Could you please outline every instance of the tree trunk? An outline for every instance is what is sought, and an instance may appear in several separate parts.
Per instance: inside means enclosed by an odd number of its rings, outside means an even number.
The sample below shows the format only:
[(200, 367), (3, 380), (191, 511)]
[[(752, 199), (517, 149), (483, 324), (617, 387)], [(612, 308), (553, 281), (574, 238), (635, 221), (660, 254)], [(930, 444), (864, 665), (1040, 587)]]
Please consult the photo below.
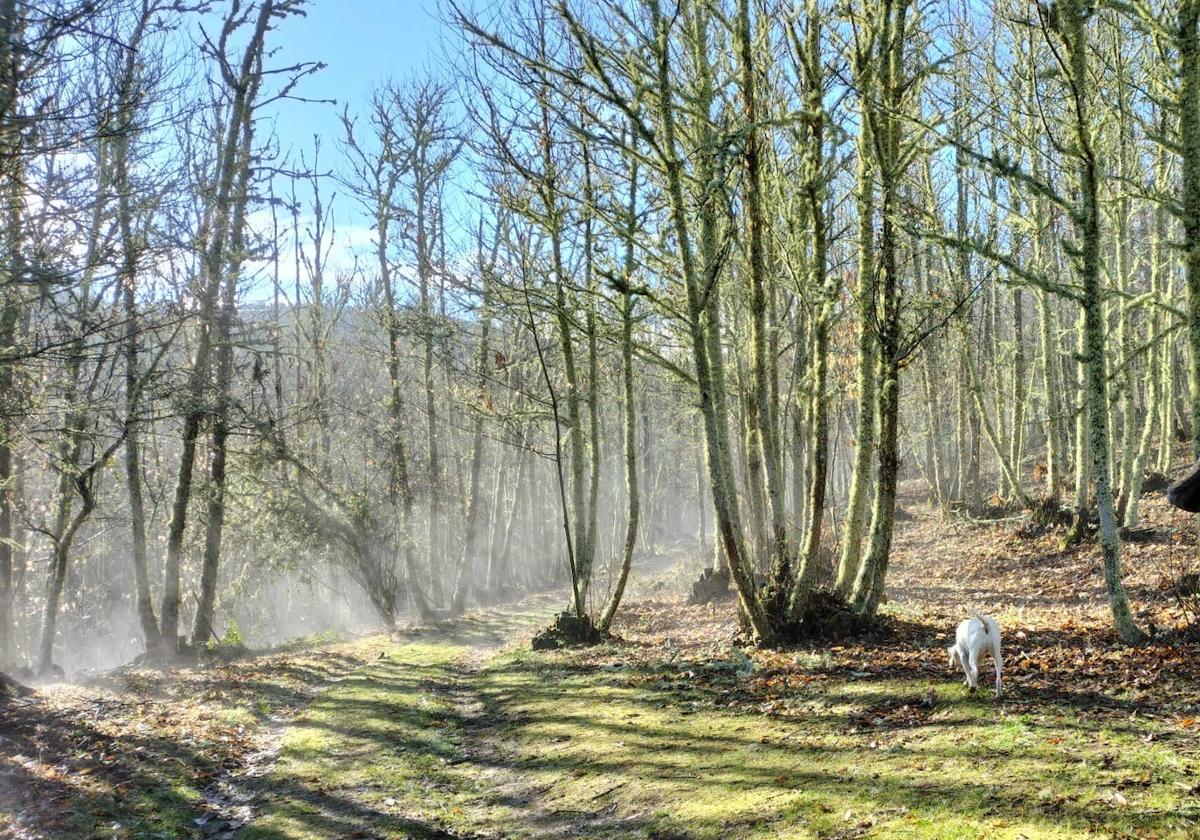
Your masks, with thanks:
[(585, 320), (588, 354), (588, 392), (587, 396), (589, 461), (588, 468), (587, 509), (585, 522), (586, 534), (581, 566), (583, 589), (585, 596), (589, 588), (597, 549), (597, 523), (601, 462), (599, 410), (600, 384), (596, 308), (600, 295), (593, 267), (592, 216), (594, 212), (593, 202), (592, 167), (588, 146), (585, 141), (583, 148), (584, 190), (583, 194), (585, 218), (584, 244), (585, 284), (588, 291), (588, 303)]
[[(692, 205), (686, 201), (683, 185), (683, 163), (679, 156), (670, 69), (669, 26), (661, 11), (660, 0), (650, 0), (656, 44), (655, 63), (659, 123), (661, 127), (671, 224), (677, 239), (688, 304), (687, 322), (705, 431), (705, 435), (717, 528), (743, 612), (756, 642), (765, 643), (773, 639), (773, 632), (758, 597), (747, 561), (732, 472), (733, 461), (730, 453), (720, 326), (716, 220), (712, 197), (707, 194), (700, 206), (700, 261), (694, 258), (688, 225)], [(708, 48), (703, 11), (695, 15), (691, 49), (699, 56)], [(698, 101), (710, 102), (714, 99), (705, 56), (699, 63)], [(705, 127), (701, 125), (701, 184), (711, 182), (711, 144), (703, 144)]]
[(874, 453), (876, 415), (876, 359), (878, 351), (875, 333), (875, 299), (876, 289), (874, 243), (874, 199), (875, 177), (871, 159), (872, 142), (864, 104), (860, 120), (856, 198), (858, 218), (858, 255), (856, 296), (859, 325), (859, 341), (857, 363), (858, 420), (853, 471), (849, 493), (841, 554), (835, 590), (844, 597), (849, 596), (859, 571), (867, 494), (871, 483), (872, 461)]
[[(1159, 355), (1167, 351), (1166, 343), (1160, 335), (1162, 314), (1157, 302), (1161, 299), (1163, 274), (1167, 267), (1164, 253), (1166, 242), (1166, 209), (1160, 205), (1153, 209), (1152, 240), (1150, 246), (1150, 293), (1153, 300), (1147, 333), (1151, 349), (1147, 365), (1149, 392), (1134, 463), (1131, 468), (1127, 502), (1124, 514), (1124, 527), (1131, 529), (1138, 527), (1140, 498), (1143, 478), (1158, 417), (1160, 413), (1163, 391), (1159, 359)], [(1165, 167), (1160, 153), (1156, 168), (1156, 186), (1165, 187)]]
[(1006, 486), (1010, 488), (1014, 496), (1022, 506), (1027, 508), (1031, 506), (1031, 501), (1025, 493), (1000, 436), (994, 427), (983, 398), (983, 391), (969, 340), (964, 333), (963, 342), (963, 353), (975, 406), (984, 430), (1000, 468)]
[[(90, 493), (82, 493), (82, 505), (71, 516), (70, 505), (60, 508), (59, 518), (55, 528), (54, 544), (43, 612), (43, 619), (37, 671), (40, 676), (49, 676), (53, 671), (53, 647), (55, 639), (61, 598), (74, 539), (79, 529), (88, 518), (94, 508), (94, 502)], [(74, 491), (71, 486), (74, 482), (67, 477), (60, 491), (69, 495)]]
[(881, 186), (881, 201), (879, 344), (880, 386), (878, 404), (880, 426), (879, 447), (879, 472), (873, 508), (871, 536), (868, 552), (858, 570), (851, 599), (856, 611), (865, 616), (874, 616), (883, 593), (892, 539), (899, 465), (900, 349), (900, 320), (896, 220), (899, 208), (898, 195), (901, 161), (902, 108), (906, 84), (903, 60), (908, 33), (906, 21), (911, 0), (885, 0), (879, 16), (883, 28), (879, 36), (879, 84), (876, 90), (883, 105), (868, 105), (867, 111), (876, 140), (874, 145)]
[(1088, 417), (1088, 434), (1100, 522), (1099, 538), (1103, 559), (1104, 576), (1115, 627), (1122, 640), (1128, 643), (1138, 642), (1144, 637), (1133, 620), (1121, 578), (1120, 549), (1109, 475), (1110, 442), (1109, 438), (1106, 364), (1100, 257), (1099, 163), (1094, 149), (1089, 108), (1092, 80), (1088, 70), (1088, 20), (1092, 12), (1085, 0), (1061, 0), (1056, 27), (1067, 55), (1070, 72), (1069, 85), (1074, 107), (1074, 136), (1078, 158), (1079, 207), (1074, 215), (1078, 240), (1075, 264), (1082, 290), (1081, 301), (1083, 322), (1082, 343), (1084, 393)]
[(250, 151), (238, 148), (244, 122), (252, 119), (253, 100), (251, 80), (259, 78), (254, 71), (261, 59), (266, 32), (274, 10), (274, 0), (263, 0), (252, 35), (243, 55), (237, 83), (234, 89), (218, 163), (218, 186), (213, 199), (214, 216), (204, 257), (204, 282), (199, 311), (200, 334), (187, 385), (188, 406), (183, 425), (180, 460), (168, 530), (161, 623), (161, 656), (171, 657), (177, 652), (178, 624), (181, 605), (180, 576), (188, 507), (191, 498), (196, 449), (202, 422), (208, 414), (207, 391), (213, 342), (212, 331), (217, 327), (214, 316), (226, 263), (225, 252), (234, 202), (234, 183), (242, 154)]
[(1178, 17), (1179, 81), (1179, 133), (1181, 154), (1182, 176), (1180, 203), (1184, 240), (1183, 254), (1187, 295), (1187, 341), (1190, 352), (1189, 381), (1192, 396), (1190, 421), (1193, 458), (1200, 458), (1200, 0), (1180, 0)]
[(426, 524), (427, 560), (430, 577), (431, 594), (435, 602), (445, 606), (444, 591), (446, 570), (443, 563), (443, 531), (442, 520), (443, 484), (440, 451), (438, 441), (439, 430), (433, 368), (434, 356), (434, 315), (431, 285), (433, 271), (428, 240), (429, 230), (428, 186), (420, 175), (415, 188), (416, 201), (415, 216), (416, 254), (421, 321), (422, 365), (426, 420), (426, 454), (428, 465), (429, 491), (429, 507)]
[(1013, 301), (1014, 357), (1013, 372), (1009, 459), (1012, 470), (1015, 494), (1019, 498), (1025, 494), (1021, 484), (1021, 469), (1024, 456), (1025, 437), (1026, 381), (1026, 361), (1024, 345), (1023, 310), (1023, 297), (1020, 287), (1013, 290)]
[(137, 48), (146, 21), (143, 17), (131, 38), (122, 81), (119, 108), (122, 126), (114, 141), (114, 184), (118, 199), (118, 215), (122, 250), (121, 297), (125, 320), (125, 330), (123, 339), (125, 400), (125, 472), (131, 534), (131, 558), (134, 572), (136, 607), (147, 651), (153, 651), (161, 645), (161, 636), (150, 589), (148, 570), (145, 505), (143, 497), (142, 478), (140, 401), (141, 377), (139, 354), (139, 319), (136, 298), (138, 263), (140, 252), (133, 230), (132, 186), (128, 174), (128, 162), (134, 91)]
[[(261, 22), (249, 47), (240, 89), (246, 98), (241, 109), (232, 112), (229, 117), (240, 125), (240, 145), (234, 147), (233, 156), (224, 162), (237, 172), (231, 196), (232, 212), (227, 232), (229, 243), (213, 243), (221, 249), (210, 269), (209, 281), (222, 286), (214, 343), (216, 365), (211, 418), (212, 424), (206, 525), (199, 592), (192, 633), (192, 645), (199, 646), (216, 637), (212, 624), (216, 598), (225, 513), (225, 498), (233, 360), (233, 324), (236, 313), (236, 295), (245, 249), (245, 231), (254, 130), (254, 104), (257, 98), (266, 29), (266, 22)], [(272, 3), (266, 0), (259, 11), (269, 19)]]
[(597, 624), (600, 632), (607, 632), (622, 598), (631, 567), (637, 538), (640, 503), (638, 483), (633, 347), (633, 313), (634, 303), (630, 287), (635, 266), (634, 249), (637, 220), (637, 197), (638, 167), (635, 156), (630, 168), (630, 185), (625, 242), (625, 281), (622, 293), (622, 331), (621, 335), (624, 432), (624, 454), (627, 503), (627, 518), (621, 565), (613, 590)]
[[(452, 604), (452, 612), (457, 615), (464, 609), (473, 574), (477, 566), (475, 555), (477, 538), (480, 527), (479, 519), (482, 506), (481, 475), (484, 451), (484, 410), (490, 398), (488, 392), (491, 316), (491, 276), (495, 264), (485, 264), (480, 260), (481, 303), (479, 349), (477, 359), (476, 386), (480, 404), (477, 409), (472, 435), (472, 451), (469, 472), (469, 489), (468, 506), (464, 525), (463, 548)], [(482, 233), (479, 238), (479, 248), (483, 248)]]
[(742, 157), (744, 169), (744, 199), (747, 222), (748, 272), (750, 286), (752, 390), (754, 440), (765, 469), (767, 514), (771, 529), (767, 545), (773, 595), (771, 620), (784, 622), (793, 581), (792, 552), (787, 530), (783, 480), (772, 394), (771, 357), (768, 347), (768, 301), (771, 294), (768, 284), (765, 253), (766, 225), (762, 197), (762, 180), (759, 144), (759, 116), (750, 6), (749, 0), (740, 0), (736, 37), (740, 69), (740, 89), (745, 130)]
[(813, 323), (811, 386), (811, 409), (813, 442), (804, 536), (796, 584), (791, 594), (791, 617), (800, 617), (815, 580), (821, 543), (828, 475), (829, 431), (827, 384), (829, 325), (837, 292), (836, 284), (829, 281), (826, 262), (828, 245), (824, 148), (824, 114), (822, 100), (824, 89), (819, 10), (816, 0), (809, 0), (806, 10), (807, 31), (801, 63), (804, 71), (806, 122), (806, 167), (809, 177), (804, 189), (810, 230), (808, 287), (819, 296)]

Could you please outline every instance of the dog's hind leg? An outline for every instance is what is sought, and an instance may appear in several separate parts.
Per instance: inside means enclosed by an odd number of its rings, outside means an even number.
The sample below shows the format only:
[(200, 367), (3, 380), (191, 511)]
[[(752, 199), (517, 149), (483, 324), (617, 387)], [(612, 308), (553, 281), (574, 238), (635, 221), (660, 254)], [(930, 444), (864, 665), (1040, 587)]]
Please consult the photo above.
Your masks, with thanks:
[(976, 689), (978, 681), (978, 654), (974, 650), (970, 652), (968, 660), (965, 667), (967, 679), (967, 683), (969, 690), (973, 692)]
[(992, 657), (994, 661), (996, 678), (995, 681), (995, 690), (997, 699), (1001, 696), (1001, 678), (1003, 662), (998, 638), (993, 647)]

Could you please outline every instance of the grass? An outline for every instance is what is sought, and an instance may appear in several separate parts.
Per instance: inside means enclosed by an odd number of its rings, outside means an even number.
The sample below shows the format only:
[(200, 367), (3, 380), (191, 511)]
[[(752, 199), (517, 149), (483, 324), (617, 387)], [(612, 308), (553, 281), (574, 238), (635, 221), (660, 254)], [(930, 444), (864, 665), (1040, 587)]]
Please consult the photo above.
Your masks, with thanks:
[[(1089, 717), (1070, 704), (999, 702), (940, 681), (825, 679), (791, 693), (785, 715), (768, 714), (747, 699), (745, 662), (734, 658), (698, 677), (684, 664), (651, 659), (626, 667), (622, 650), (545, 654), (509, 650), (479, 662), (461, 641), (404, 644), (378, 663), (335, 686), (305, 713), (284, 742), (280, 763), (265, 785), (273, 797), (245, 837), (257, 839), (347, 837), (541, 837), (569, 831), (575, 836), (672, 838), (863, 837), (929, 838), (1194, 837), (1200, 834), (1193, 743), (1175, 724), (1108, 714)], [(932, 690), (940, 695), (930, 708), (920, 702)]]

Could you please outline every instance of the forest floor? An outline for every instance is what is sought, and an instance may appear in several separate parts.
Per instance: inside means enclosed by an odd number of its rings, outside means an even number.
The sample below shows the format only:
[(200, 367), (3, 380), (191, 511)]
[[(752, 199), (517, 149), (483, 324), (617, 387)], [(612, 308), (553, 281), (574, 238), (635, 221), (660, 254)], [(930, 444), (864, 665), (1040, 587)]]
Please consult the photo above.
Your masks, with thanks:
[[(1017, 535), (1021, 522), (946, 523), (909, 498), (892, 560), (884, 625), (872, 637), (772, 652), (741, 647), (732, 602), (689, 608), (680, 599), (696, 561), (643, 573), (615, 628), (620, 640), (590, 649), (534, 654), (527, 642), (562, 599), (537, 595), (507, 609), (482, 610), (452, 625), (253, 656), (220, 666), (162, 672), (126, 669), (87, 685), (51, 687), (0, 709), (0, 838), (209, 837), (226, 839), (599, 837), (692, 838), (817, 837), (1200, 837), (1200, 643), (1177, 632), (1184, 609), (1162, 586), (1196, 563), (1190, 519), (1170, 512), (1159, 496), (1144, 500), (1145, 529), (1126, 545), (1127, 585), (1144, 627), (1154, 622), (1160, 636), (1142, 648), (1124, 649), (1111, 634), (1095, 543), (1061, 551), (1058, 533)], [(944, 656), (955, 624), (972, 607), (998, 617), (1005, 639), (1005, 695), (968, 694)]]

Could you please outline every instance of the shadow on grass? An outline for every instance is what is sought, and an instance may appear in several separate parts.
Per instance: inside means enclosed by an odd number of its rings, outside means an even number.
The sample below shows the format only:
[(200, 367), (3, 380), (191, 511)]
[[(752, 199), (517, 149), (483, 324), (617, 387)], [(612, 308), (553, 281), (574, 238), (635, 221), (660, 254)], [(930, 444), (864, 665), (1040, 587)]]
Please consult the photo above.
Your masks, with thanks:
[[(473, 667), (471, 649), (492, 649), (532, 627), (530, 611), (513, 608), (399, 635), (408, 644), (361, 670), (362, 659), (331, 653), (316, 661), (274, 660), (166, 675), (146, 686), (146, 697), (166, 696), (171, 682), (222, 694), (227, 704), (264, 710), (307, 707), (274, 771), (238, 782), (263, 818), (238, 838), (457, 838), (554, 835), (671, 837), (769, 835), (773, 824), (804, 824), (816, 835), (859, 830), (841, 814), (907, 815), (932, 827), (953, 819), (985, 831), (1002, 819), (1037, 827), (1068, 826), (1139, 836), (1168, 835), (1200, 817), (1194, 800), (1183, 801), (1175, 785), (1187, 782), (1163, 728), (1129, 718), (1146, 707), (1118, 697), (1119, 685), (1100, 693), (1032, 665), (1063, 649), (1108, 651), (1102, 634), (1091, 632), (1032, 633), (1011, 646), (1027, 655), (1008, 660), (1010, 696), (999, 704), (986, 697), (962, 698), (957, 675), (945, 667), (936, 624), (891, 619), (890, 631), (853, 640), (852, 651), (834, 655), (825, 647), (795, 648), (770, 661), (785, 663), (739, 673), (739, 664), (691, 650), (671, 660), (613, 664), (591, 654), (504, 655)], [(38, 703), (0, 708), (0, 810), (59, 809), (47, 837), (89, 837), (117, 820), (137, 835), (193, 836), (200, 791), (239, 766), (239, 750), (220, 746), (234, 727), (184, 733), (126, 730), (114, 741), (104, 723), (129, 708), (77, 708), (64, 712)], [(767, 716), (757, 682), (800, 673), (807, 681), (783, 693), (792, 706), (784, 716)], [(1101, 795), (1130, 784), (1127, 806), (1117, 809)], [(154, 714), (171, 711), (167, 704), (146, 700)], [(946, 695), (921, 705), (930, 687)], [(1146, 769), (1153, 754), (1173, 761)], [(811, 662), (786, 664), (792, 653)], [(335, 673), (343, 679), (321, 695)]]
[[(92, 837), (116, 824), (137, 836), (189, 837), (203, 834), (195, 821), (213, 784), (242, 769), (247, 753), (256, 747), (247, 738), (255, 723), (278, 725), (290, 714), (309, 705), (332, 682), (365, 665), (365, 657), (331, 650), (298, 651), (286, 647), (200, 667), (124, 668), (88, 682), (78, 694), (40, 693), (29, 699), (0, 705), (0, 836), (10, 822), (50, 837)], [(457, 645), (492, 648), (531, 623), (528, 606), (489, 610), (486, 617), (468, 616), (442, 626), (401, 631), (400, 640), (439, 639)], [(536, 596), (528, 600), (537, 615), (552, 613), (553, 596)], [(409, 825), (396, 830), (419, 836), (444, 836)], [(104, 695), (85, 696), (87, 689), (103, 689)], [(260, 788), (253, 795), (272, 793)]]
[[(656, 667), (611, 668), (528, 656), (501, 658), (481, 671), (454, 660), (425, 666), (390, 660), (344, 682), (322, 700), (320, 714), (304, 725), (323, 734), (324, 755), (293, 752), (294, 762), (321, 761), (330, 771), (311, 781), (285, 768), (263, 783), (277, 815), (301, 827), (306, 836), (385, 836), (406, 831), (418, 837), (467, 837), (508, 824), (516, 836), (544, 836), (569, 830), (574, 835), (711, 836), (755, 830), (779, 821), (829, 823), (828, 810), (904, 814), (935, 822), (945, 817), (988, 825), (1000, 818), (1049, 828), (1065, 824), (1115, 832), (1169, 833), (1200, 815), (1195, 806), (1111, 808), (1095, 790), (1119, 785), (1137, 766), (1117, 745), (1093, 746), (1097, 767), (1081, 761), (1062, 740), (1086, 743), (1100, 728), (1078, 714), (1097, 700), (1066, 689), (1019, 700), (1016, 709), (1043, 713), (996, 719), (1008, 706), (975, 700), (955, 704), (953, 714), (922, 715), (914, 726), (857, 729), (861, 711), (892, 704), (915, 684), (928, 687), (930, 672), (920, 664), (910, 674), (888, 675), (903, 687), (826, 682), (802, 696), (831, 704), (789, 719), (767, 718), (746, 705), (752, 700), (733, 680), (675, 683)], [(404, 764), (396, 777), (361, 780), (352, 766), (361, 759)], [(1104, 723), (1105, 732), (1133, 740), (1147, 731), (1139, 725)], [(1176, 780), (1165, 770), (1147, 782), (1161, 800)], [(695, 673), (713, 664), (706, 659), (672, 661), (670, 671)], [(384, 796), (397, 802), (402, 816), (361, 804)], [(281, 838), (295, 835), (268, 828), (254, 837)], [(1109, 697), (1101, 702), (1122, 713), (1131, 708)], [(330, 743), (346, 758), (331, 759)]]
[[(0, 705), (0, 814), (46, 837), (92, 837), (103, 831), (130, 831), (135, 836), (187, 837), (201, 833), (193, 821), (211, 783), (239, 766), (248, 747), (244, 725), (219, 718), (219, 712), (251, 715), (259, 719), (308, 704), (332, 679), (364, 664), (361, 659), (323, 650), (304, 663), (274, 657), (200, 669), (124, 672), (108, 678), (107, 684), (124, 692), (93, 697), (39, 693), (24, 701)], [(216, 706), (182, 708), (178, 699), (211, 698)]]

